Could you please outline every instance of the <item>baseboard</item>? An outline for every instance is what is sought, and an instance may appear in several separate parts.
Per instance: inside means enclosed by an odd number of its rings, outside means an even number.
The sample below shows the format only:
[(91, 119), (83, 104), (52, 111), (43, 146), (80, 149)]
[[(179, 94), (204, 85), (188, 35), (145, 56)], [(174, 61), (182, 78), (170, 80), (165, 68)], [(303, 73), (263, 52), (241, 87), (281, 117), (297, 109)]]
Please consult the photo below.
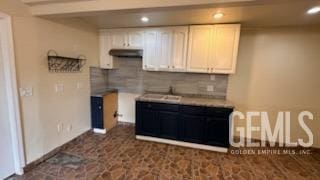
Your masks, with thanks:
[(135, 125), (135, 123), (126, 121), (119, 121), (118, 120), (117, 125), (131, 125), (129, 126)]
[(119, 118), (118, 121), (118, 122), (125, 123), (135, 124), (135, 122), (131, 121), (124, 120)]
[(94, 128), (93, 131), (94, 133), (101, 134), (106, 134), (107, 130), (105, 129)]
[(204, 145), (200, 144), (192, 143), (178, 141), (165, 139), (152, 137), (146, 136), (136, 135), (136, 139), (141, 140), (156, 142), (163, 143), (167, 144), (180, 146), (192, 148), (196, 149), (200, 149), (205, 150), (219, 152), (226, 153), (228, 152), (228, 148), (219, 147), (215, 146)]

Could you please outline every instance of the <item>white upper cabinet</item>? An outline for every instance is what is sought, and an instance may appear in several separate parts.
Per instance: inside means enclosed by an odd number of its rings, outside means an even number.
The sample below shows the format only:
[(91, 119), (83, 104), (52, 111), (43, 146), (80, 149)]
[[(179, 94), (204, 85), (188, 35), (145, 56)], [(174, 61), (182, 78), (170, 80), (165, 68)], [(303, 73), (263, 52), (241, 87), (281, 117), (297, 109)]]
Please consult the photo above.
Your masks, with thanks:
[(189, 38), (189, 42), (187, 70), (189, 72), (195, 72), (208, 73), (210, 70), (209, 65), (208, 67), (209, 62), (210, 54), (212, 50), (211, 42), (213, 31), (213, 26), (211, 25), (200, 25), (198, 26), (191, 26), (190, 29)]
[(114, 67), (113, 64), (113, 58), (110, 54), (109, 56), (109, 50), (111, 49), (112, 45), (111, 46), (112, 42), (111, 36), (108, 33), (104, 31), (100, 31), (100, 67), (104, 69), (112, 69)]
[(237, 58), (239, 41), (240, 33), (240, 25), (215, 25), (214, 42), (213, 41), (214, 53), (214, 57), (210, 58), (213, 60), (211, 66), (213, 68), (213, 72), (216, 73), (221, 73), (230, 74), (235, 73), (236, 63)]
[(157, 41), (158, 49), (158, 69), (161, 70), (169, 70), (171, 67), (170, 68), (171, 62), (172, 42), (172, 39), (173, 31), (171, 28), (162, 28), (158, 30), (158, 43)]
[(110, 33), (111, 39), (112, 44), (111, 42), (112, 49), (113, 48), (125, 48), (127, 45), (127, 38), (126, 31), (122, 30), (115, 30)]
[(158, 70), (158, 31), (155, 29), (150, 29), (145, 31), (144, 38), (143, 58), (143, 69), (145, 70), (149, 70), (154, 71)]
[(123, 49), (142, 49), (143, 47), (143, 43), (144, 37), (143, 39), (144, 31), (141, 29), (111, 29), (105, 31), (107, 34), (111, 36), (111, 44), (112, 48)]
[(189, 32), (188, 33), (189, 28), (185, 26), (181, 27), (175, 27), (173, 30), (173, 38), (172, 47), (171, 67), (173, 70), (174, 71), (186, 71), (187, 55), (188, 34)]
[(113, 57), (109, 55), (110, 49), (143, 49), (143, 69), (150, 71), (192, 72), (201, 73), (207, 73), (230, 74), (235, 73), (240, 33), (240, 24), (225, 24), (223, 25), (204, 25), (186, 26), (147, 28), (114, 29), (100, 30), (100, 60), (101, 68), (111, 69), (115, 68), (117, 64), (113, 61)]
[(226, 25), (217, 25), (195, 26), (191, 26), (190, 31), (189, 39), (188, 68), (187, 68), (189, 72), (216, 73), (223, 74), (231, 74), (235, 72), (238, 51), (238, 47), (240, 34), (240, 25), (236, 24), (230, 24)]
[(171, 27), (159, 28), (147, 29), (144, 36), (145, 40), (144, 53), (143, 59), (144, 67), (143, 65), (144, 70), (157, 71), (167, 71), (182, 72), (186, 70), (187, 45), (188, 33), (188, 27), (184, 26), (178, 27)]
[(144, 31), (142, 30), (130, 30), (129, 32), (128, 30), (127, 39), (128, 37), (127, 43), (127, 47), (134, 49), (143, 49), (144, 39)]
[(112, 49), (143, 49), (143, 45), (144, 37), (143, 29), (110, 29), (106, 30), (101, 30), (100, 33), (100, 67), (104, 69), (115, 69), (117, 64), (113, 61), (114, 57), (109, 55), (109, 51)]

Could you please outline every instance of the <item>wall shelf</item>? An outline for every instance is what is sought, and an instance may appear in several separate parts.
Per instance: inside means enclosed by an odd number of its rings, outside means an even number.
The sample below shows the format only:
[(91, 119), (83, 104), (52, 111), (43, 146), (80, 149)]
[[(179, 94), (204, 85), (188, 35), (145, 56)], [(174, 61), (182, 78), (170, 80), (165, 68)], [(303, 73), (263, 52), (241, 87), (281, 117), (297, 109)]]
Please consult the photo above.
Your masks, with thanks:
[(48, 68), (49, 72), (61, 73), (70, 72), (81, 72), (81, 68), (85, 65), (86, 61), (86, 57), (82, 55), (80, 55), (76, 58), (67, 57), (61, 56), (58, 55), (56, 51), (52, 50), (49, 50), (47, 54), (48, 58)]

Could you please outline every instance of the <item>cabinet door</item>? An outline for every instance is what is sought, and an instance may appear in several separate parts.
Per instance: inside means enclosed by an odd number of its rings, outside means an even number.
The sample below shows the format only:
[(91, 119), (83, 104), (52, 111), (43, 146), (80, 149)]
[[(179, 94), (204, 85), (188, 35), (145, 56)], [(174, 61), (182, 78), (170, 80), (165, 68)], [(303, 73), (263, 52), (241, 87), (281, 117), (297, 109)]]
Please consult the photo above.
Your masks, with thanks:
[(128, 42), (127, 44), (128, 48), (137, 49), (143, 49), (143, 44), (144, 40), (143, 35), (144, 37), (144, 32), (141, 30), (128, 30)]
[(127, 47), (127, 34), (125, 30), (112, 30), (111, 35), (111, 44), (112, 48), (118, 48), (122, 49)]
[(192, 115), (183, 115), (181, 116), (181, 120), (183, 123), (183, 129), (182, 136), (183, 141), (195, 143), (203, 143), (204, 139), (204, 119), (202, 116)]
[(235, 72), (237, 58), (240, 33), (240, 25), (215, 25), (214, 27), (215, 31), (213, 40), (213, 44), (214, 50), (213, 57), (210, 58), (210, 65), (213, 69), (214, 74), (215, 73), (221, 73), (230, 74)]
[(160, 127), (160, 137), (170, 139), (177, 140), (179, 135), (179, 126), (178, 113), (172, 112), (162, 112), (160, 111), (158, 115), (159, 115)]
[(139, 119), (140, 123), (140, 134), (143, 135), (149, 136), (153, 136), (155, 137), (159, 135), (160, 127), (160, 122), (158, 119), (158, 115), (157, 111), (147, 109), (143, 109), (139, 112), (141, 112), (141, 116), (139, 117), (142, 119)]
[(190, 27), (189, 40), (188, 59), (187, 70), (191, 72), (200, 72), (205, 73), (209, 72), (209, 66), (208, 61), (210, 57), (210, 54), (213, 53), (211, 45), (212, 39), (213, 30), (213, 26), (211, 25), (203, 25), (199, 26), (192, 26)]
[(172, 36), (173, 32), (171, 28), (162, 28), (158, 30), (158, 39), (157, 44), (158, 48), (157, 48), (159, 53), (158, 57), (159, 63), (158, 61), (158, 66), (159, 70), (168, 70), (171, 68), (170, 66), (172, 47)]
[(206, 127), (205, 134), (205, 144), (219, 146), (228, 147), (229, 145), (229, 123), (228, 119), (223, 119), (208, 117), (206, 120), (205, 129)]
[(176, 71), (181, 72), (186, 70), (187, 55), (187, 51), (188, 31), (188, 27), (175, 27), (173, 31), (173, 43), (172, 50), (171, 67), (173, 71)]
[(91, 97), (91, 122), (92, 128), (98, 128), (102, 129), (104, 128), (103, 123), (103, 101), (102, 97)]
[(109, 52), (111, 48), (111, 35), (109, 33), (102, 31), (100, 33), (100, 67), (104, 69), (112, 69), (113, 67), (113, 58), (110, 54), (109, 56)]
[(104, 118), (103, 124), (104, 122), (104, 128), (107, 130), (109, 130), (116, 126), (118, 120), (117, 116), (118, 108), (118, 94), (116, 93), (111, 93), (109, 94), (104, 96), (103, 99), (103, 105), (104, 109), (103, 110), (103, 120)]
[(143, 69), (146, 70), (156, 71), (158, 67), (158, 65), (157, 61), (159, 57), (158, 56), (157, 35), (157, 31), (155, 30), (146, 30), (145, 35), (144, 41), (143, 60)]

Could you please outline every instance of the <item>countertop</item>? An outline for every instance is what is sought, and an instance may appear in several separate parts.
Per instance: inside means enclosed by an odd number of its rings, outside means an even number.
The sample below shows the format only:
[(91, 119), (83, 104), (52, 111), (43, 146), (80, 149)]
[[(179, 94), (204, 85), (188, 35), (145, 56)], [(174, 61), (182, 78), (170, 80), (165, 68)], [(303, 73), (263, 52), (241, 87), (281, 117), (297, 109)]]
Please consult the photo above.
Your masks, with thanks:
[(136, 98), (136, 101), (149, 102), (154, 102), (172, 104), (188, 105), (199, 106), (211, 107), (230, 108), (234, 108), (234, 105), (230, 102), (226, 100), (222, 99), (218, 99), (206, 97), (200, 97), (192, 96), (193, 97), (186, 96), (181, 96), (181, 100), (179, 101), (168, 101), (168, 100), (149, 98), (145, 96), (149, 94), (145, 94)]
[(116, 89), (110, 88), (109, 88), (99, 91), (91, 93), (91, 96), (94, 97), (102, 97), (109, 94), (116, 92), (118, 92), (118, 90)]

